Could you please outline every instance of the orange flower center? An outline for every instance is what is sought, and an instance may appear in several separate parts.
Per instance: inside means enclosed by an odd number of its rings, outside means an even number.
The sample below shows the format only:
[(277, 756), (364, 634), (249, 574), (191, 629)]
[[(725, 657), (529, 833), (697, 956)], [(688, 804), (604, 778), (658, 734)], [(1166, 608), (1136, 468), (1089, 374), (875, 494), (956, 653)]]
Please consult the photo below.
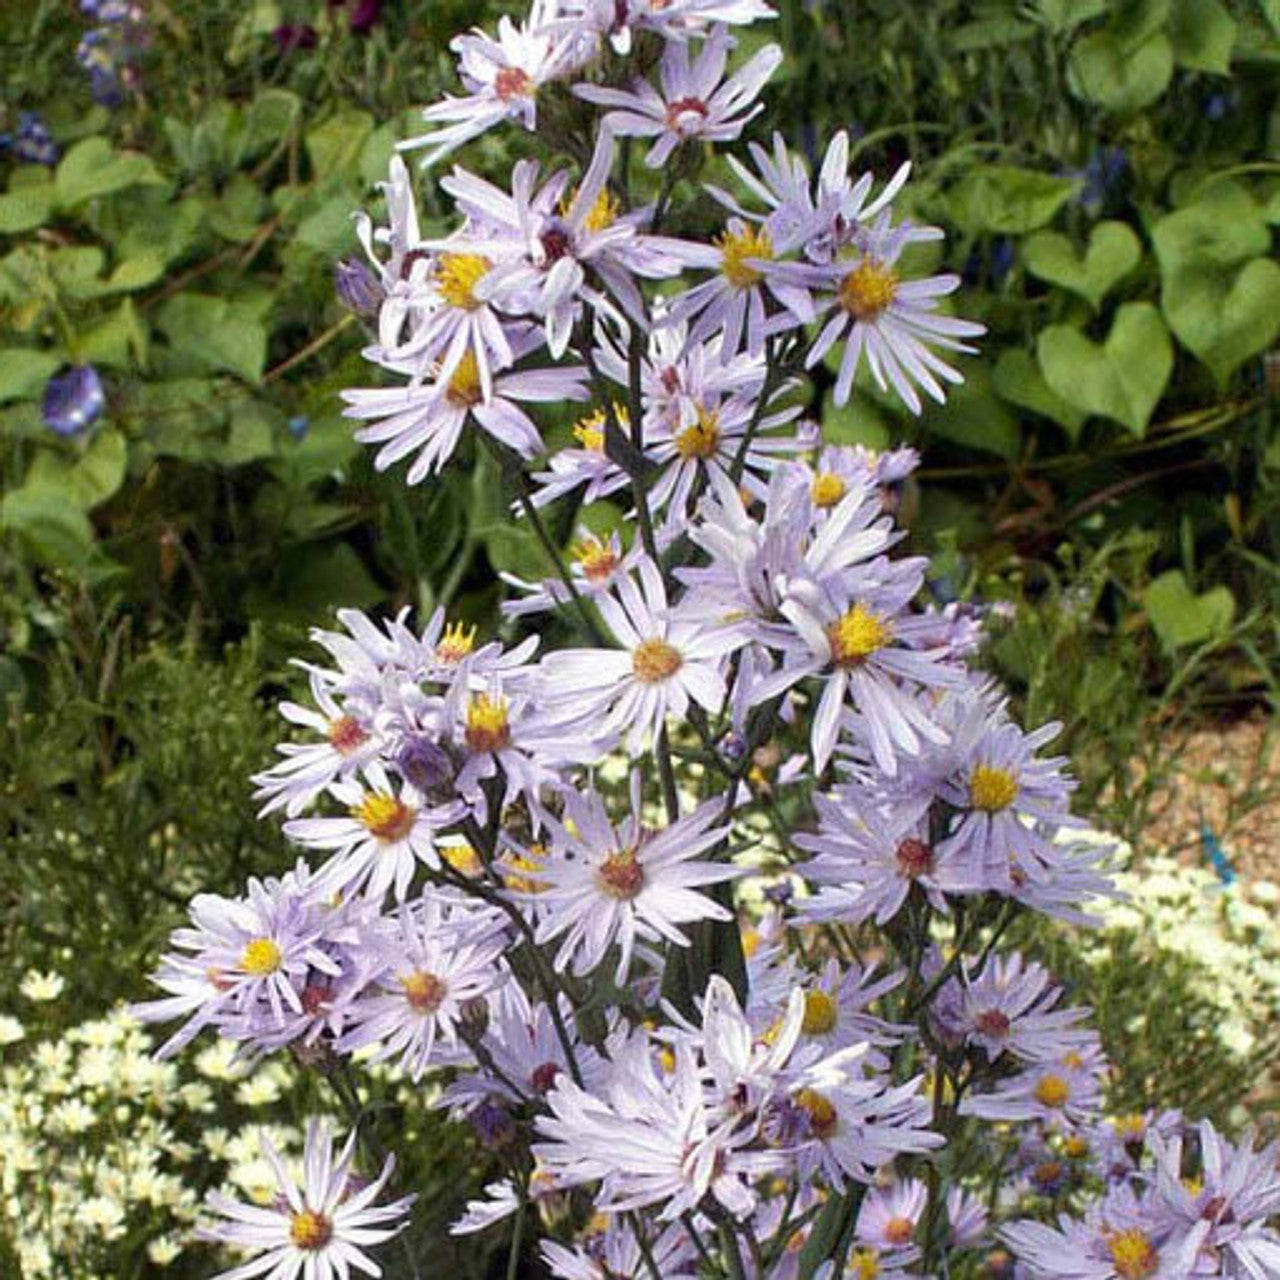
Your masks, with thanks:
[(633, 672), (640, 681), (650, 684), (659, 683), (673, 677), (683, 664), (683, 657), (675, 647), (660, 638), (651, 638), (643, 641), (633, 652)]
[(416, 970), (401, 980), (405, 1000), (412, 1009), (421, 1014), (433, 1014), (439, 1009), (448, 991), (447, 983), (435, 974), (422, 970)]
[(645, 879), (643, 868), (634, 849), (612, 853), (605, 857), (596, 869), (596, 877), (599, 888), (609, 897), (622, 901), (630, 900), (636, 897), (644, 887)]

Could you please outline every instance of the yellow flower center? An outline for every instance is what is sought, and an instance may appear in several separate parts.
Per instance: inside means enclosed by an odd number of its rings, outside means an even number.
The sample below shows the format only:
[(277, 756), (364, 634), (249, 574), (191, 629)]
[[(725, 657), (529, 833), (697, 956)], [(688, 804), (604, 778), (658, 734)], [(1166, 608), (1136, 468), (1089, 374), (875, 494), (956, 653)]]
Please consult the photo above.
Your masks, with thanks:
[(436, 286), (448, 305), (465, 310), (473, 310), (481, 304), (474, 294), (475, 288), (492, 267), (490, 261), (479, 254), (459, 253), (445, 253), (439, 258), (436, 268)]
[(743, 951), (745, 958), (750, 959), (758, 952), (761, 941), (759, 933), (756, 929), (749, 926), (742, 930), (741, 939)]
[(1090, 1148), (1087, 1139), (1077, 1134), (1067, 1136), (1062, 1147), (1068, 1158), (1076, 1160), (1086, 1157), (1089, 1153)]
[(473, 652), (477, 631), (476, 626), (467, 627), (461, 621), (447, 625), (442, 636), (435, 649), (435, 657), (438, 662), (448, 665), (455, 665)]
[(447, 399), (456, 407), (465, 409), (480, 403), (483, 397), (478, 362), (473, 352), (467, 350), (451, 376), (446, 392)]
[(794, 1095), (794, 1103), (808, 1114), (811, 1135), (823, 1142), (834, 1135), (838, 1127), (838, 1115), (834, 1106), (824, 1095), (813, 1089), (803, 1088)]
[(331, 1221), (324, 1215), (308, 1209), (291, 1215), (289, 1231), (290, 1240), (297, 1249), (308, 1251), (317, 1251), (324, 1248), (331, 1240), (333, 1231)]
[(649, 638), (641, 642), (633, 652), (633, 671), (638, 680), (648, 684), (659, 683), (673, 677), (683, 664), (683, 657), (675, 647), (661, 638)]
[(441, 855), (444, 861), (452, 870), (469, 879), (477, 878), (483, 870), (483, 863), (477, 851), (470, 843), (441, 847)]
[(886, 621), (859, 602), (846, 612), (839, 620), (828, 627), (827, 632), (832, 651), (832, 661), (839, 666), (855, 666), (888, 644), (892, 637), (891, 629)]
[(1070, 1094), (1070, 1088), (1067, 1080), (1060, 1076), (1053, 1074), (1047, 1074), (1038, 1081), (1034, 1090), (1034, 1098), (1043, 1105), (1053, 1109), (1061, 1108), (1068, 1101)]
[[(583, 227), (589, 232), (598, 232), (607, 229), (616, 222), (621, 212), (621, 202), (606, 189), (602, 189), (584, 218)], [(577, 192), (562, 201), (561, 211), (566, 217)]]
[(838, 1020), (838, 1006), (829, 994), (821, 990), (813, 990), (805, 993), (803, 1021), (801, 1029), (804, 1035), (816, 1036), (828, 1034), (836, 1027)]
[(470, 750), (477, 753), (494, 752), (505, 749), (511, 742), (511, 733), (508, 715), (509, 705), (505, 697), (492, 698), (484, 694), (477, 694), (472, 696), (468, 706), (465, 733), (465, 740)]
[(676, 1070), (677, 1060), (674, 1050), (669, 1046), (663, 1046), (659, 1051), (658, 1056), (659, 1062), (664, 1073), (671, 1074)]
[(835, 472), (823, 472), (817, 474), (811, 484), (811, 500), (816, 507), (825, 509), (836, 506), (847, 492), (847, 483)]
[(1135, 1114), (1117, 1118), (1112, 1122), (1118, 1135), (1126, 1142), (1144, 1141), (1146, 1130), (1145, 1117), (1140, 1114)]
[(1130, 1228), (1126, 1230), (1111, 1233), (1107, 1238), (1107, 1245), (1116, 1274), (1124, 1280), (1145, 1280), (1159, 1269), (1159, 1255), (1148, 1236), (1140, 1228)]
[(700, 408), (696, 421), (678, 433), (675, 439), (675, 448), (682, 459), (707, 459), (714, 456), (720, 442), (718, 415), (715, 411), (708, 411)]
[(585, 576), (589, 582), (598, 583), (605, 581), (612, 575), (618, 566), (619, 558), (614, 552), (610, 544), (592, 535), (588, 535), (577, 542), (570, 548), (570, 553), (575, 562), (581, 565)]
[(889, 1242), (896, 1246), (906, 1245), (912, 1238), (915, 1230), (915, 1223), (910, 1219), (903, 1216), (894, 1216), (889, 1219), (885, 1226), (885, 1235)]
[(722, 253), (721, 271), (727, 280), (738, 289), (748, 289), (763, 280), (763, 273), (757, 268), (750, 265), (748, 260), (772, 260), (774, 252), (770, 236), (762, 227), (748, 226), (737, 232), (726, 231), (713, 241)]
[(983, 763), (978, 765), (973, 771), (969, 787), (971, 804), (975, 808), (991, 812), (1001, 811), (1011, 806), (1017, 798), (1019, 791), (1017, 779), (1010, 771), (1004, 768)]
[(536, 873), (541, 870), (545, 857), (545, 850), (541, 844), (533, 844), (526, 853), (507, 859), (508, 864), (514, 870), (504, 873), (503, 878), (505, 886), (515, 892), (528, 893), (539, 893), (545, 891), (548, 886), (547, 882), (536, 878), (536, 875), (523, 875), (518, 872)]
[(328, 740), (337, 752), (344, 756), (350, 755), (367, 741), (369, 734), (352, 715), (342, 715), (329, 722), (327, 733)]
[(352, 816), (362, 823), (371, 834), (384, 843), (394, 843), (405, 839), (412, 830), (416, 819), (416, 810), (393, 795), (380, 792), (372, 792), (351, 809)]
[(892, 269), (871, 259), (864, 259), (857, 267), (844, 276), (838, 288), (838, 294), (841, 306), (858, 321), (874, 321), (888, 308), (895, 298), (899, 284), (898, 278)]
[(418, 1013), (429, 1014), (435, 1013), (440, 1007), (448, 991), (446, 981), (434, 974), (424, 970), (416, 970), (400, 980), (405, 999), (409, 1006)]
[(634, 849), (611, 853), (602, 860), (596, 870), (597, 886), (609, 897), (622, 901), (634, 899), (643, 888), (645, 880), (644, 871)]
[(244, 946), (240, 960), (240, 967), (247, 974), (255, 976), (263, 976), (279, 971), (283, 957), (280, 947), (271, 939), (266, 937), (259, 937), (251, 940)]
[(872, 1249), (858, 1249), (851, 1252), (846, 1268), (847, 1274), (859, 1280), (876, 1280), (881, 1271), (878, 1255)]

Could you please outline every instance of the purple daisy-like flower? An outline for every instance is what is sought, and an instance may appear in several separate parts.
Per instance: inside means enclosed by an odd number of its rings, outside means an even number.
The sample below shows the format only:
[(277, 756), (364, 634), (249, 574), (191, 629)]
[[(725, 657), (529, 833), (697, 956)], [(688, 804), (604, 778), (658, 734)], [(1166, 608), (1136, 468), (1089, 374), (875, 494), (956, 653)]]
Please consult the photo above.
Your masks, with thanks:
[(92, 365), (80, 365), (49, 379), (44, 392), (42, 411), (45, 424), (53, 431), (62, 436), (71, 437), (81, 434), (101, 416), (106, 406), (105, 392), (99, 374)]
[(219, 1273), (217, 1280), (248, 1280), (270, 1274), (272, 1280), (346, 1280), (352, 1270), (375, 1276), (381, 1271), (365, 1250), (393, 1238), (407, 1225), (415, 1196), (409, 1195), (384, 1204), (377, 1204), (393, 1173), (396, 1161), (389, 1156), (377, 1178), (367, 1182), (354, 1172), (356, 1135), (353, 1131), (335, 1158), (332, 1135), (327, 1123), (313, 1118), (308, 1123), (300, 1184), (264, 1134), (261, 1152), (275, 1174), (279, 1194), (269, 1206), (237, 1202), (218, 1192), (210, 1192), (207, 1203), (223, 1220), (204, 1224), (199, 1233), (205, 1239), (259, 1255), (248, 1262)]
[(670, 42), (664, 51), (659, 69), (661, 93), (641, 78), (628, 90), (589, 84), (575, 85), (574, 93), (592, 103), (609, 108), (603, 125), (619, 137), (653, 137), (655, 141), (644, 161), (649, 168), (662, 168), (676, 148), (693, 138), (712, 142), (734, 140), (763, 106), (754, 102), (761, 88), (783, 59), (780, 46), (770, 44), (757, 52), (740, 70), (725, 79), (725, 69), (733, 41), (724, 27), (715, 28), (692, 61), (688, 43)]
[(556, 962), (584, 975), (597, 969), (612, 946), (618, 946), (617, 982), (625, 982), (637, 942), (665, 940), (683, 947), (690, 943), (681, 926), (705, 919), (726, 920), (732, 913), (700, 891), (702, 887), (731, 879), (741, 873), (732, 865), (698, 858), (721, 842), (729, 829), (717, 824), (724, 806), (712, 800), (658, 832), (645, 828), (640, 817), (639, 775), (633, 775), (631, 791), (632, 813), (626, 821), (615, 828), (598, 794), (566, 791), (564, 823), (548, 816), (546, 821), (552, 837), (552, 853), (538, 864), (538, 942), (561, 940)]

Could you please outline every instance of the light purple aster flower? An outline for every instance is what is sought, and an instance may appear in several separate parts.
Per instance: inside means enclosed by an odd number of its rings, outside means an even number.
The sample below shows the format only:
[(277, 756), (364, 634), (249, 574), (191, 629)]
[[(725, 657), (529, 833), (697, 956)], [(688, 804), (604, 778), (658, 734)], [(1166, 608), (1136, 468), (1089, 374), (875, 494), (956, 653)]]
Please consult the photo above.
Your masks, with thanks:
[(602, 1237), (591, 1242), (590, 1246), (569, 1248), (551, 1241), (543, 1241), (540, 1248), (544, 1260), (557, 1280), (607, 1280), (613, 1278), (645, 1275), (650, 1257), (664, 1280), (694, 1280), (699, 1275), (698, 1256), (687, 1233), (678, 1223), (669, 1226), (648, 1244), (643, 1254), (628, 1221), (620, 1216), (611, 1216)]
[(835, 403), (846, 404), (859, 366), (864, 357), (880, 389), (887, 390), (890, 384), (912, 413), (922, 411), (917, 386), (941, 404), (946, 398), (940, 382), (962, 383), (962, 375), (933, 352), (932, 347), (970, 353), (976, 350), (960, 340), (985, 333), (983, 325), (937, 313), (938, 300), (957, 289), (961, 277), (948, 273), (919, 280), (902, 281), (895, 268), (898, 258), (911, 237), (909, 228), (891, 228), (884, 213), (875, 228), (864, 237), (856, 261), (837, 260), (830, 264), (830, 282), (836, 291), (826, 304), (832, 311), (806, 355), (806, 367), (816, 365), (840, 338), (847, 341), (835, 387)]
[(384, 1204), (377, 1204), (394, 1171), (394, 1157), (389, 1157), (375, 1180), (365, 1181), (354, 1172), (356, 1135), (353, 1131), (335, 1158), (332, 1135), (326, 1122), (312, 1118), (308, 1123), (300, 1185), (264, 1133), (261, 1151), (275, 1174), (279, 1194), (270, 1206), (237, 1202), (218, 1192), (210, 1192), (207, 1203), (224, 1221), (204, 1224), (199, 1233), (205, 1239), (257, 1254), (251, 1261), (219, 1273), (217, 1280), (245, 1280), (270, 1274), (270, 1280), (347, 1280), (352, 1270), (373, 1276), (382, 1274), (366, 1249), (395, 1237), (407, 1225), (415, 1196), (409, 1195)]
[[(620, 535), (615, 531), (601, 539), (583, 527), (568, 552), (569, 566), (577, 594), (588, 599), (614, 588), (621, 577), (632, 572), (643, 552), (638, 539), (630, 550), (624, 550)], [(503, 601), (500, 607), (504, 616), (520, 616), (549, 611), (568, 605), (572, 598), (567, 587), (559, 578), (544, 579), (536, 583), (530, 583), (513, 574), (504, 572), (499, 575), (504, 583), (522, 594), (519, 598)]]
[(783, 1164), (779, 1153), (744, 1151), (752, 1135), (740, 1129), (737, 1119), (722, 1120), (707, 1106), (701, 1068), (689, 1046), (677, 1042), (665, 1069), (644, 1031), (639, 1031), (616, 1055), (611, 1079), (590, 1093), (562, 1076), (546, 1099), (550, 1114), (537, 1117), (537, 1129), (545, 1140), (534, 1145), (533, 1154), (560, 1187), (599, 1184), (594, 1203), (606, 1213), (660, 1205), (659, 1220), (669, 1221), (697, 1208), (708, 1195), (735, 1216), (750, 1213), (756, 1201), (751, 1182)]
[(873, 1187), (868, 1192), (859, 1209), (856, 1230), (856, 1239), (860, 1245), (867, 1245), (889, 1253), (904, 1251), (897, 1261), (900, 1266), (919, 1252), (914, 1247), (915, 1237), (928, 1203), (926, 1186), (920, 1179), (907, 1178), (896, 1182), (886, 1188)]
[(716, 825), (724, 807), (718, 800), (707, 801), (692, 813), (656, 832), (642, 825), (639, 774), (632, 777), (630, 817), (615, 828), (598, 793), (566, 792), (564, 823), (547, 816), (553, 852), (539, 863), (537, 941), (561, 940), (556, 963), (583, 975), (599, 967), (611, 947), (618, 946), (617, 983), (625, 982), (637, 942), (664, 940), (682, 947), (690, 943), (680, 927), (704, 919), (727, 920), (732, 913), (699, 890), (741, 874), (732, 864), (698, 859), (726, 836), (728, 828)]
[(581, 724), (594, 723), (602, 737), (623, 731), (633, 755), (664, 727), (669, 714), (684, 718), (692, 701), (714, 715), (721, 710), (727, 693), (719, 668), (728, 651), (723, 639), (694, 622), (670, 618), (666, 590), (657, 568), (645, 558), (638, 563), (639, 587), (630, 576), (619, 580), (616, 595), (600, 595), (595, 600), (609, 634), (622, 645), (621, 649), (563, 649), (548, 655), (542, 663), (544, 704), (551, 716)]
[(323, 946), (337, 918), (331, 909), (316, 902), (314, 887), (300, 887), (296, 880), (249, 880), (246, 896), (238, 899), (198, 893), (188, 906), (193, 927), (176, 928), (169, 941), (174, 950), (164, 956), (151, 981), (167, 993), (165, 997), (131, 1006), (132, 1015), (146, 1022), (187, 1018), (185, 1024), (158, 1050), (157, 1057), (169, 1058), (209, 1025), (236, 1039), (249, 1038), (257, 1027), (268, 1033), (281, 1028), (289, 1016), (302, 1012), (301, 992), (312, 973), (338, 975), (340, 967)]
[(1166, 1139), (1153, 1131), (1148, 1141), (1156, 1160), (1157, 1213), (1178, 1233), (1186, 1233), (1195, 1243), (1200, 1258), (1216, 1261), (1220, 1275), (1253, 1279), (1280, 1276), (1280, 1230), (1267, 1224), (1280, 1216), (1280, 1142), (1274, 1141), (1255, 1151), (1255, 1130), (1247, 1129), (1238, 1145), (1228, 1142), (1207, 1119), (1198, 1125), (1199, 1180), (1189, 1185), (1182, 1177), (1183, 1144), (1179, 1134)]
[(392, 890), (397, 902), (404, 902), (419, 866), (440, 867), (439, 837), (461, 819), (466, 809), (459, 801), (433, 807), (408, 781), (395, 784), (380, 763), (374, 763), (365, 770), (366, 786), (354, 780), (331, 784), (329, 792), (346, 810), (345, 816), (297, 818), (284, 823), (284, 834), (304, 847), (332, 852), (332, 858), (315, 874), (328, 892), (361, 893), (378, 903)]
[(609, 108), (603, 124), (617, 136), (655, 137), (644, 163), (654, 169), (664, 166), (675, 149), (692, 138), (712, 142), (734, 140), (763, 105), (754, 102), (762, 86), (782, 61), (781, 47), (771, 44), (758, 51), (741, 69), (725, 79), (726, 63), (734, 42), (724, 27), (716, 27), (693, 59), (688, 43), (672, 41), (665, 48), (659, 70), (661, 93), (640, 78), (627, 90), (589, 84), (576, 85), (574, 92), (589, 102)]
[(451, 1052), (457, 1046), (459, 1026), (467, 1003), (492, 991), (510, 979), (500, 959), (507, 946), (503, 916), (467, 903), (452, 903), (434, 890), (417, 902), (399, 908), (394, 933), (370, 942), (371, 955), (382, 962), (379, 974), (347, 1008), (348, 1027), (337, 1045), (342, 1053), (377, 1045), (372, 1061), (396, 1058), (414, 1081), (420, 1079), (434, 1058), (438, 1040)]
[(458, 73), (467, 92), (463, 97), (449, 97), (424, 109), (423, 116), (427, 123), (438, 127), (399, 144), (402, 150), (429, 147), (423, 163), (429, 167), (453, 150), (505, 120), (515, 121), (531, 132), (537, 128), (537, 91), (544, 85), (571, 73), (580, 57), (578, 42), (556, 30), (555, 22), (559, 11), (557, 0), (534, 0), (528, 19), (518, 26), (505, 16), (499, 19), (496, 39), (479, 30), (455, 37), (450, 46), (458, 56)]
[[(382, 472), (411, 454), (417, 455), (405, 476), (407, 484), (416, 484), (443, 469), (453, 455), (468, 421), (527, 459), (544, 449), (540, 430), (521, 407), (521, 403), (551, 403), (588, 398), (583, 367), (571, 365), (491, 373), (486, 387), (474, 350), (467, 348), (447, 376), (442, 370), (432, 381), (411, 381), (399, 387), (343, 390), (347, 418), (373, 422), (354, 433), (359, 442), (380, 445), (374, 467)], [(515, 361), (541, 342), (527, 335), (511, 337), (509, 354)], [(383, 361), (397, 373), (412, 373), (416, 361)]]
[(1070, 1128), (1095, 1122), (1102, 1108), (1102, 1077), (1106, 1062), (1096, 1044), (1083, 1051), (1073, 1050), (1058, 1059), (1034, 1064), (997, 1084), (990, 1092), (970, 1095), (961, 1101), (960, 1114), (977, 1116), (990, 1120), (1039, 1121), (1051, 1128)]

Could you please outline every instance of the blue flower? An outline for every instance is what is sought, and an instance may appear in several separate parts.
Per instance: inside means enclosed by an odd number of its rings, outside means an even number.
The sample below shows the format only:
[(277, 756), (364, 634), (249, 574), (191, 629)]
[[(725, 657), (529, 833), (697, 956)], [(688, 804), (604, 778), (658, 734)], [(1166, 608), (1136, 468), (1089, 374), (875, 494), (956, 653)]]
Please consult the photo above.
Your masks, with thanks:
[(62, 151), (38, 113), (33, 111), (25, 111), (20, 114), (16, 133), (0, 135), (0, 149), (12, 150), (15, 157), (20, 161), (51, 166), (56, 164)]
[(95, 367), (82, 364), (50, 379), (46, 386), (43, 402), (43, 415), (46, 425), (60, 436), (72, 437), (81, 434), (101, 415), (105, 407), (105, 391)]

